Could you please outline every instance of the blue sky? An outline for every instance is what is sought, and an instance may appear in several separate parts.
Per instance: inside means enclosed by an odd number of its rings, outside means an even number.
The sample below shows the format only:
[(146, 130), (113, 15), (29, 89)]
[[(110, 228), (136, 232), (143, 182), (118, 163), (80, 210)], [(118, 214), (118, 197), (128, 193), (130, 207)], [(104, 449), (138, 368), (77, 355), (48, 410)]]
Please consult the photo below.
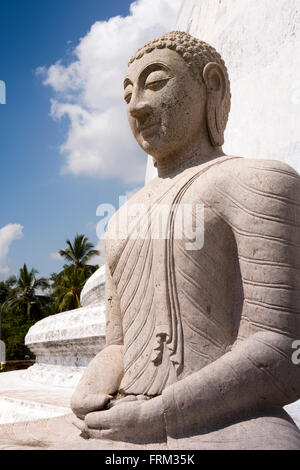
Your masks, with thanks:
[[(111, 203), (117, 207), (119, 196), (141, 185), (146, 159), (133, 140), (128, 140), (127, 150), (130, 159), (133, 154), (140, 167), (135, 179), (126, 174), (126, 166), (120, 149), (109, 142), (100, 155), (97, 149), (98, 141), (90, 144), (84, 141), (82, 135), (89, 130), (87, 123), (99, 118), (99, 132), (105, 137), (105, 116), (113, 116), (117, 109), (121, 110), (121, 90), (106, 103), (105, 97), (110, 95), (107, 82), (100, 97), (98, 88), (89, 88), (92, 65), (85, 66), (91, 50), (98, 51), (97, 37), (110, 28), (122, 52), (124, 38), (118, 36), (118, 31), (126, 36), (133, 20), (137, 25), (137, 34), (129, 40), (127, 60), (136, 46), (153, 35), (168, 29), (168, 25), (155, 19), (171, 9), (176, 11), (178, 0), (170, 6), (172, 0), (162, 0), (157, 8), (164, 8), (161, 15), (159, 10), (150, 18), (146, 10), (150, 8), (149, 0), (139, 0), (136, 12), (128, 12), (131, 2), (127, 0), (110, 1), (90, 0), (1, 0), (0, 23), (0, 80), (5, 81), (7, 89), (6, 105), (0, 105), (0, 229), (10, 224), (23, 225), (23, 237), (7, 243), (1, 254), (1, 233), (0, 238), (0, 261), (5, 267), (2, 278), (16, 270), (24, 263), (39, 270), (41, 275), (47, 275), (60, 269), (62, 265), (61, 261), (50, 258), (50, 254), (65, 246), (65, 239), (74, 237), (76, 233), (85, 233), (94, 244), (98, 243), (95, 228), (97, 222), (96, 209), (100, 203)], [(80, 72), (83, 84), (78, 88), (70, 84), (58, 85), (76, 61), (87, 76)], [(78, 135), (73, 110), (65, 112), (63, 107), (67, 102), (87, 113), (85, 127), (81, 127)], [(80, 163), (84, 160), (85, 146), (91, 147), (88, 171)], [(80, 58), (73, 53), (81, 38), (85, 38)], [(89, 34), (90, 28), (97, 21), (107, 22), (94, 29), (94, 34)], [(124, 17), (131, 14), (132, 20), (119, 19), (114, 22), (109, 20), (117, 15)], [(131, 138), (129, 129), (124, 127), (124, 142)], [(115, 163), (106, 172), (104, 163), (114, 159)], [(58, 111), (50, 113), (51, 101), (55, 100)], [(75, 158), (77, 144), (81, 152), (78, 163)], [(63, 153), (59, 147), (68, 142), (67, 150)], [(106, 61), (105, 66), (109, 73), (113, 65)], [(70, 83), (75, 83), (77, 78), (72, 71)], [(124, 179), (122, 171), (115, 169), (124, 164)], [(99, 108), (95, 115), (93, 99)], [(107, 41), (102, 47), (108, 49), (111, 43)], [(93, 166), (98, 157), (103, 163)], [(151, 19), (146, 19), (143, 27), (142, 14)], [(107, 106), (108, 114), (103, 114), (103, 107)], [(102, 67), (100, 53), (98, 68)], [(95, 135), (90, 139), (100, 140)]]

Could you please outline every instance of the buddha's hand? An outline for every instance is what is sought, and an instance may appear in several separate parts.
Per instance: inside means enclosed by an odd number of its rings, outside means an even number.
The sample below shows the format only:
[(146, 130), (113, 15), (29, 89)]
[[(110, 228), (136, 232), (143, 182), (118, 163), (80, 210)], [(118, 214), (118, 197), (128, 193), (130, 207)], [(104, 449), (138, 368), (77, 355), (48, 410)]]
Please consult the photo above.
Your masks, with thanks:
[(85, 434), (92, 438), (124, 441), (136, 443), (166, 442), (166, 434), (163, 413), (163, 406), (162, 397), (158, 396), (150, 400), (140, 400), (124, 401), (114, 406), (108, 410), (89, 413), (85, 419)]
[(83, 395), (83, 394), (79, 395), (75, 393), (71, 400), (71, 408), (74, 413), (80, 420), (84, 420), (85, 416), (89, 413), (94, 411), (98, 411), (104, 409), (108, 404), (112, 398), (112, 396), (107, 394), (97, 393), (99, 394), (87, 394)]

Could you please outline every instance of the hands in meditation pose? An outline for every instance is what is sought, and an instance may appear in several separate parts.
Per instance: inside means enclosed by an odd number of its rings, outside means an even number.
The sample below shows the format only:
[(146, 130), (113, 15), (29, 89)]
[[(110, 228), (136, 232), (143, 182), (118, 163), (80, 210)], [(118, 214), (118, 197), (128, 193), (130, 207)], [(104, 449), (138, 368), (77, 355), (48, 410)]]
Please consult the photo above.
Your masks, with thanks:
[[(143, 46), (131, 60), (124, 82), (125, 98), (130, 126), (136, 141), (155, 161), (159, 175), (132, 197), (110, 221), (106, 236), (106, 273), (107, 345), (88, 366), (72, 398), (72, 408), (77, 417), (77, 425), (88, 437), (142, 443), (167, 442), (170, 447), (201, 448), (300, 448), (299, 431), (282, 408), (300, 397), (300, 369), (292, 361), (292, 343), (300, 337), (299, 306), (300, 294), (300, 177), (291, 167), (278, 161), (242, 158), (224, 155), (222, 148), (230, 106), (230, 83), (224, 62), (214, 48), (183, 32), (172, 32)], [(182, 208), (190, 208), (186, 220), (196, 230), (203, 231), (204, 238), (201, 247), (192, 244), (186, 235), (176, 236)], [(203, 207), (202, 224), (196, 207)], [(134, 215), (135, 208), (142, 206), (144, 210)], [(169, 208), (162, 216), (160, 207)], [(134, 214), (128, 222), (128, 213)]]

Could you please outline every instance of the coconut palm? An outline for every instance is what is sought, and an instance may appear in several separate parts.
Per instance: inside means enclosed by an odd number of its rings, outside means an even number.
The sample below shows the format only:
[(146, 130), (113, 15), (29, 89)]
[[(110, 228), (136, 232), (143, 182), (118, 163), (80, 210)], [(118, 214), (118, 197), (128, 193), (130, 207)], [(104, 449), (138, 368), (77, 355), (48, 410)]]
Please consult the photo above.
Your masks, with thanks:
[(96, 255), (99, 255), (100, 253), (98, 250), (94, 249), (94, 245), (92, 243), (88, 242), (88, 238), (82, 234), (77, 234), (72, 244), (70, 240), (66, 240), (67, 248), (63, 250), (59, 250), (59, 254), (67, 261), (76, 267), (81, 268), (86, 265), (91, 258)]
[(49, 297), (45, 295), (40, 295), (40, 292), (50, 287), (47, 279), (43, 278), (37, 278), (38, 271), (34, 268), (29, 271), (25, 263), (19, 272), (19, 276), (16, 280), (14, 289), (13, 289), (9, 299), (6, 301), (5, 306), (10, 310), (16, 310), (16, 312), (26, 312), (28, 322), (30, 322), (34, 319), (38, 319), (42, 317), (42, 309), (49, 301)]
[(87, 279), (87, 275), (86, 270), (89, 266), (85, 266), (79, 269), (77, 266), (72, 265), (65, 268), (62, 272), (57, 275), (52, 275), (53, 285), (52, 295), (56, 300), (56, 307), (60, 312), (75, 309), (81, 307), (80, 300), (80, 294), (83, 287)]

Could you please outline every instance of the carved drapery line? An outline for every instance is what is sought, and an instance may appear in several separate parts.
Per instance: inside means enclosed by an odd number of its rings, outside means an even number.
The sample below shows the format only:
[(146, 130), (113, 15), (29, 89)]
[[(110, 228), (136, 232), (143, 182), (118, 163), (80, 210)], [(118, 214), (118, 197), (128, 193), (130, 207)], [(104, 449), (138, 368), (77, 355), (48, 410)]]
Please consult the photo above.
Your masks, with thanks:
[[(183, 335), (183, 328), (179, 302), (177, 294), (177, 287), (174, 263), (174, 233), (176, 216), (183, 198), (190, 187), (211, 167), (237, 157), (220, 157), (203, 165), (199, 172), (199, 166), (195, 174), (192, 167), (178, 179), (177, 177), (169, 190), (157, 198), (154, 202), (133, 224), (125, 242), (112, 272), (120, 298), (120, 303), (127, 306), (123, 313), (123, 322), (130, 324), (130, 333), (126, 328), (124, 344), (125, 372), (130, 371), (130, 380), (123, 380), (123, 387), (125, 391), (141, 376), (151, 361), (156, 369), (162, 364), (164, 351), (168, 350), (168, 362), (172, 365), (178, 377), (182, 371), (184, 358)], [(141, 276), (134, 279), (132, 275), (136, 264), (144, 258), (143, 272), (147, 271), (153, 280), (154, 290), (149, 294), (155, 296), (151, 303), (151, 307), (147, 309), (149, 315), (153, 314), (155, 325), (151, 335), (147, 334), (147, 344), (140, 349), (144, 353), (152, 342), (150, 358), (146, 362), (138, 357), (128, 358), (126, 353), (132, 346), (131, 337), (136, 337), (136, 331), (143, 329), (148, 333), (147, 321), (139, 322), (143, 314), (137, 306), (141, 306), (140, 292)], [(159, 221), (160, 214), (159, 205), (168, 204), (169, 210), (167, 222), (164, 227), (165, 231), (163, 240), (151, 240), (151, 223)], [(148, 270), (147, 267), (154, 259), (159, 259), (163, 270)], [(137, 227), (143, 227), (143, 232), (136, 241), (133, 236)], [(173, 196), (172, 191), (176, 186), (180, 188)], [(127, 265), (130, 259), (130, 267), (126, 270)], [(142, 297), (146, 298), (146, 291)], [(126, 299), (130, 295), (130, 302)], [(148, 305), (146, 300), (144, 308)], [(151, 259), (148, 257), (151, 251)]]

